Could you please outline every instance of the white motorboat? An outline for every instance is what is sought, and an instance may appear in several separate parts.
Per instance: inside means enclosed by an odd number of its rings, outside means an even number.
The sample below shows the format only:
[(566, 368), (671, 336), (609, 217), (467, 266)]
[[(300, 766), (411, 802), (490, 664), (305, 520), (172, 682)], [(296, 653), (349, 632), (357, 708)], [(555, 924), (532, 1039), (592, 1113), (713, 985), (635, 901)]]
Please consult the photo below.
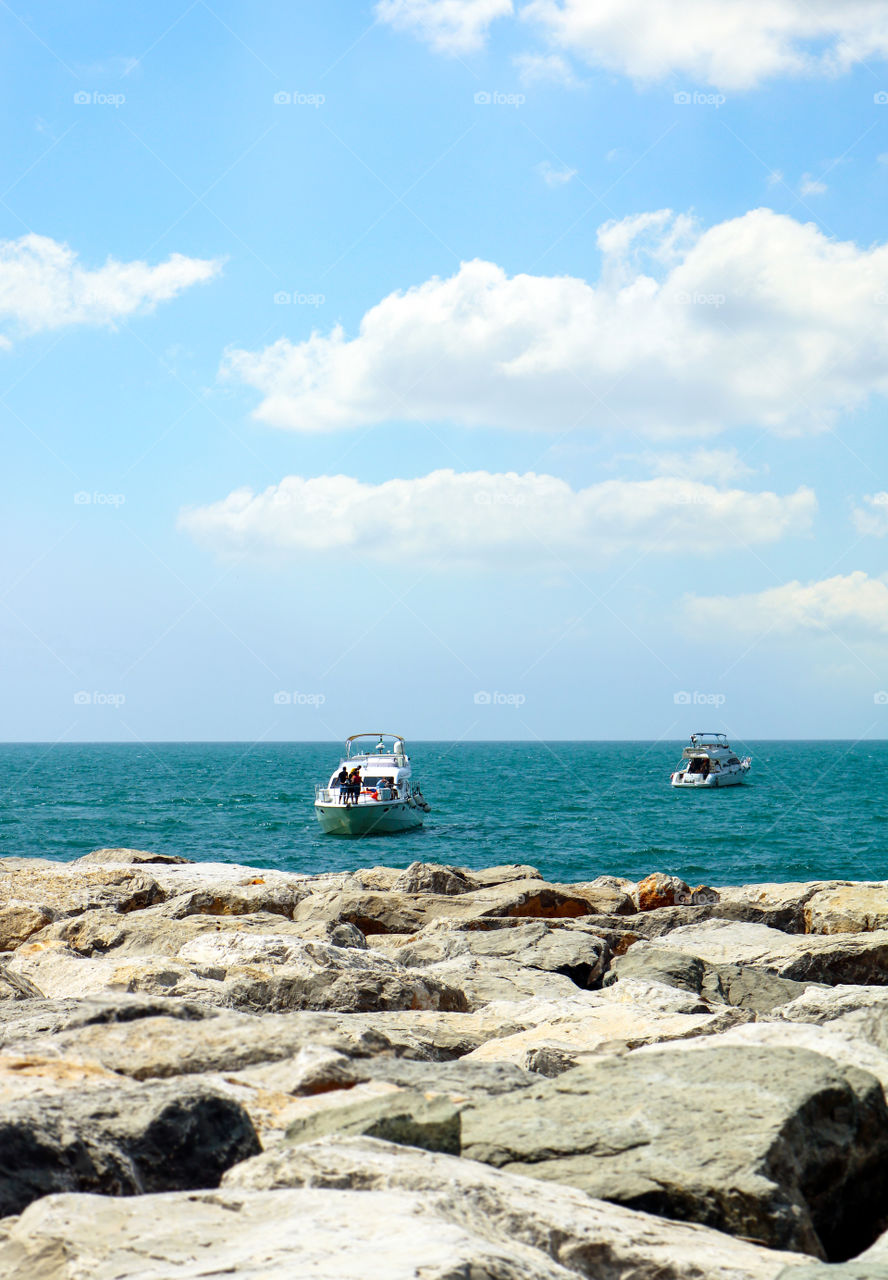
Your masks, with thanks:
[(323, 831), (328, 834), (356, 837), (397, 833), (422, 826), (425, 814), (430, 810), (418, 784), (412, 781), (410, 763), (403, 738), (396, 734), (354, 734), (345, 741), (345, 753), (327, 785), (315, 786), (315, 812)]
[(685, 748), (678, 769), (670, 775), (673, 787), (718, 788), (742, 784), (751, 766), (751, 757), (740, 759), (728, 742), (725, 733), (692, 733), (689, 746)]

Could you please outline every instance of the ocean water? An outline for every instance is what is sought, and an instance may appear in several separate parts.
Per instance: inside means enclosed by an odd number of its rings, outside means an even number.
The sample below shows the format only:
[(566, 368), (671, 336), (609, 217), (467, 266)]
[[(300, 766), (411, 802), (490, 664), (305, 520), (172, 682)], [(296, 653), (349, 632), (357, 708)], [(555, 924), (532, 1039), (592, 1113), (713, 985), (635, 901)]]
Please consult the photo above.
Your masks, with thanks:
[(327, 780), (339, 758), (339, 744), (0, 744), (0, 854), (71, 859), (100, 846), (123, 846), (309, 873), (380, 864), (402, 867), (417, 859), (478, 867), (500, 862), (531, 863), (552, 880), (580, 880), (606, 873), (638, 878), (654, 870), (679, 874), (692, 884), (826, 878), (888, 879), (888, 742), (796, 741), (734, 742), (735, 749), (754, 758), (746, 786), (696, 794), (673, 789), (668, 782), (684, 743), (592, 742), (408, 743), (414, 774), (432, 808), (421, 831), (357, 841), (322, 835), (313, 813), (313, 783)]

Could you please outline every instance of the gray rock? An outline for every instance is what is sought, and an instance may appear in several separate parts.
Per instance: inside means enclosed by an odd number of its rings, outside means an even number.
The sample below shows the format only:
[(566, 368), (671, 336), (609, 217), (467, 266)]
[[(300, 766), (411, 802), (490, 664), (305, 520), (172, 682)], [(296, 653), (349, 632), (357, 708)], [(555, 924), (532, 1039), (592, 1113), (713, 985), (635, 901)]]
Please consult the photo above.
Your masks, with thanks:
[(456, 1155), (460, 1154), (460, 1106), (443, 1097), (427, 1098), (422, 1092), (404, 1089), (380, 1097), (339, 1106), (300, 1119), (288, 1127), (285, 1141), (289, 1144), (306, 1143), (333, 1133), (379, 1138), (393, 1143)]
[(247, 1068), (238, 1073), (238, 1078), (248, 1083), (297, 1096), (309, 1096), (337, 1089), (348, 1089), (355, 1085), (373, 1080), (386, 1082), (403, 1088), (464, 1099), (499, 1095), (537, 1083), (536, 1075), (510, 1063), (476, 1063), (457, 1060), (433, 1062), (399, 1058), (391, 1054), (382, 1054), (372, 1057), (349, 1056), (330, 1047), (311, 1043), (286, 1059)]
[[(62, 1057), (97, 1063), (107, 1069), (140, 1081), (216, 1071), (232, 1071), (293, 1056), (308, 1045), (322, 1045), (348, 1055), (364, 1056), (394, 1051), (394, 1043), (360, 1015), (341, 1017), (307, 1012), (259, 1016), (233, 1012), (207, 1011), (205, 1017), (191, 1018), (189, 1005), (159, 1000), (157, 1006), (161, 1013), (124, 1020), (113, 1015), (118, 1006), (116, 1002), (83, 1001), (86, 1019), (54, 1034), (35, 1035), (39, 1020), (19, 1025), (20, 1038), (10, 1033), (3, 1051), (27, 1057)], [(102, 1010), (108, 1007), (113, 1016), (105, 1020)], [(406, 1037), (402, 1037), (402, 1049), (409, 1049)]]
[(843, 1260), (871, 1243), (887, 1210), (880, 1189), (888, 1171), (888, 1111), (880, 1084), (873, 1076), (800, 1049), (722, 1047), (712, 1041), (693, 1053), (667, 1048), (608, 1059), (570, 1071), (552, 1081), (467, 1109), (462, 1116), (463, 1154), (513, 1172), (565, 1183), (634, 1208), (704, 1224), (770, 1245)]
[(693, 954), (648, 942), (639, 942), (626, 953), (613, 961), (605, 979), (605, 985), (629, 978), (643, 978), (673, 986), (681, 990), (696, 993), (709, 1002), (726, 1004), (764, 1014), (801, 996), (809, 984), (777, 976), (767, 970), (725, 963), (720, 964), (710, 963)]
[(793, 936), (761, 925), (712, 919), (701, 924), (677, 928), (660, 939), (660, 946), (696, 956), (712, 964), (732, 964), (773, 973), (783, 978), (834, 985), (842, 983), (880, 985), (888, 984), (888, 930), (854, 934)]
[(426, 893), (451, 896), (469, 892), (478, 887), (467, 874), (455, 867), (415, 861), (397, 877), (392, 888), (395, 892), (415, 893)]
[(42, 998), (24, 1000), (14, 1005), (0, 1008), (0, 1047), (83, 1027), (113, 1023), (126, 1023), (157, 1016), (187, 1021), (197, 1021), (217, 1015), (215, 1010), (192, 1002), (163, 998), (153, 998), (122, 994), (86, 999), (47, 1000)]
[(54, 1192), (81, 1190), (123, 1195), (155, 1191), (215, 1187), (227, 1169), (261, 1150), (252, 1123), (243, 1107), (203, 1086), (157, 1083), (143, 1086), (100, 1087), (7, 1101), (0, 1117), (0, 1217), (19, 1212), (35, 1199)]
[(611, 955), (610, 947), (604, 938), (578, 921), (570, 928), (540, 920), (515, 921), (512, 927), (493, 930), (455, 930), (448, 921), (440, 921), (424, 931), (422, 935), (391, 953), (393, 959), (409, 967), (431, 965), (465, 956), (508, 961), (520, 966), (563, 975), (581, 988), (592, 989), (600, 985)]

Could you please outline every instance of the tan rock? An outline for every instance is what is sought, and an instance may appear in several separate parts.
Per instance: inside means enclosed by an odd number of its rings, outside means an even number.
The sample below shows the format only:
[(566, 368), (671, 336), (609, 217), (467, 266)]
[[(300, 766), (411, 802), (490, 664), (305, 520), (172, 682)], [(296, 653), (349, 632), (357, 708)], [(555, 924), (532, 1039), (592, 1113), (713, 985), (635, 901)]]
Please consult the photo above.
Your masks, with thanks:
[(0, 908), (0, 951), (12, 951), (48, 924), (54, 918), (46, 908), (36, 908), (25, 902), (10, 900), (6, 905)]
[(888, 929), (888, 882), (844, 885), (836, 888), (823, 890), (812, 895), (806, 902), (803, 910), (806, 932), (817, 934), (858, 933)]

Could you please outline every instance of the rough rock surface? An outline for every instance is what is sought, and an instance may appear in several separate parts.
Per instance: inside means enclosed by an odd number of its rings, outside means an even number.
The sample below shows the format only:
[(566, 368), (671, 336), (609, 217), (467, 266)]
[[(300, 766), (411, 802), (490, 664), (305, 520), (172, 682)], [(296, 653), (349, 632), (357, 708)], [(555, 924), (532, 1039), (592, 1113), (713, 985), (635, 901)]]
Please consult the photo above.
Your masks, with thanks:
[(121, 1195), (165, 1190), (215, 1187), (228, 1167), (259, 1152), (259, 1143), (247, 1113), (234, 1102), (201, 1086), (154, 1084), (137, 1087), (103, 1085), (5, 1101), (0, 1112), (0, 1215), (16, 1214), (41, 1195), (68, 1190), (98, 1191)]
[(880, 1083), (872, 1076), (803, 1050), (726, 1046), (711, 1042), (693, 1054), (664, 1048), (655, 1053), (631, 1054), (580, 1067), (542, 1085), (465, 1110), (462, 1117), (462, 1153), (509, 1171), (562, 1182), (634, 1208), (701, 1223), (770, 1245), (843, 1260), (871, 1244), (885, 1207), (879, 1189), (888, 1172), (888, 1112)]
[(658, 981), (698, 995), (711, 1002), (727, 1004), (759, 1013), (766, 1013), (799, 997), (808, 989), (809, 984), (777, 976), (768, 970), (733, 964), (710, 962), (692, 953), (648, 942), (639, 942), (624, 955), (614, 960), (607, 974), (608, 985), (631, 978), (644, 978), (650, 981)]
[[(816, 1259), (846, 1259), (844, 1273), (873, 1280), (888, 1263), (888, 1245), (873, 1244), (888, 1214), (881, 1189), (888, 1173), (888, 884), (838, 882), (693, 888), (676, 876), (654, 874), (640, 885), (607, 874), (572, 884), (548, 884), (536, 868), (509, 864), (483, 869), (418, 862), (312, 876), (121, 849), (103, 849), (69, 864), (27, 858), (0, 858), (0, 1150), (0, 1191), (23, 1218), (0, 1221), (0, 1275), (30, 1280), (196, 1280), (196, 1274), (330, 1278), (375, 1274), (437, 1280), (527, 1280), (579, 1274), (593, 1280), (775, 1280), (781, 1274), (842, 1275)], [(809, 1258), (757, 1247), (748, 1240), (806, 1250)], [(225, 1169), (235, 1200), (212, 1189)], [(52, 1194), (87, 1189), (112, 1195)]]
[(881, 985), (888, 984), (888, 930), (848, 935), (789, 935), (763, 925), (712, 919), (700, 924), (677, 928), (659, 941), (661, 946), (678, 950), (716, 964), (738, 964), (754, 969), (762, 969), (788, 979), (829, 984), (848, 983)]

